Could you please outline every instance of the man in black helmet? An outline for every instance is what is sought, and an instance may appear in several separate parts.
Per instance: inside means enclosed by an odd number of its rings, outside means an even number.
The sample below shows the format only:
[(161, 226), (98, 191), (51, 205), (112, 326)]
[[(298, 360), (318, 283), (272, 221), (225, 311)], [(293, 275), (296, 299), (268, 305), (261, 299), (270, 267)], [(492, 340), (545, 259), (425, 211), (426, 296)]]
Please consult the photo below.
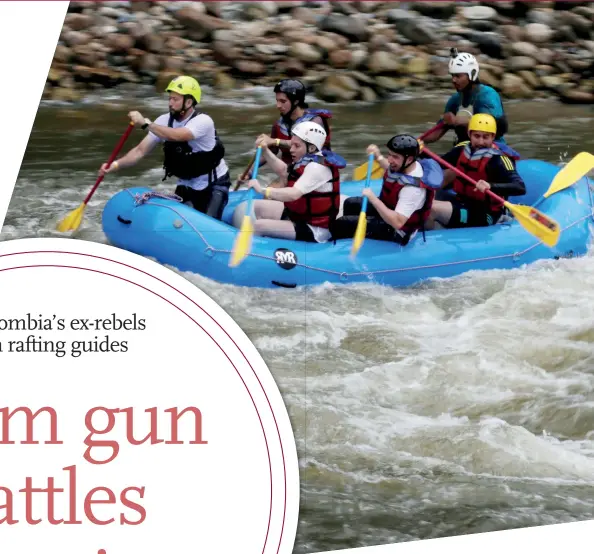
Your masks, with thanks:
[[(407, 134), (400, 134), (391, 138), (387, 143), (388, 157), (384, 158), (377, 146), (373, 144), (368, 146), (367, 153), (373, 155), (385, 172), (379, 198), (369, 188), (363, 189), (363, 196), (368, 197), (366, 238), (379, 240), (392, 241), (405, 246), (419, 229), (423, 230), (425, 222), (429, 216), (436, 189), (441, 186), (443, 179), (443, 171), (435, 161), (430, 159), (419, 159), (420, 147), (416, 138)], [(335, 221), (331, 230), (334, 239), (352, 238), (357, 227), (362, 205), (362, 197), (352, 197), (345, 201), (343, 209), (344, 216)]]
[[(322, 126), (326, 132), (327, 137), (324, 146), (324, 150), (331, 150), (331, 130), (328, 120), (333, 116), (329, 110), (321, 109), (310, 109), (305, 101), (306, 87), (301, 81), (293, 79), (284, 79), (277, 83), (274, 88), (276, 99), (276, 106), (281, 116), (273, 125), (270, 135), (262, 134), (255, 140), (259, 144), (264, 143), (273, 154), (281, 153), (281, 159), (289, 166), (292, 162), (290, 151), (291, 130), (297, 123), (311, 121)], [(263, 157), (259, 167), (266, 163)], [(248, 179), (252, 176), (250, 172)]]

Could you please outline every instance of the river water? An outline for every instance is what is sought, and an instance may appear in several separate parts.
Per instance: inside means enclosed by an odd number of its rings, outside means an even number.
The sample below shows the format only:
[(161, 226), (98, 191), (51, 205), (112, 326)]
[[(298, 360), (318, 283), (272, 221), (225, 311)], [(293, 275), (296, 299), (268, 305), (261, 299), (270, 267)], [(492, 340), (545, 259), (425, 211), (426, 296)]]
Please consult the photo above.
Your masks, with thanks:
[[(286, 401), (295, 432), (301, 468), (301, 512), (295, 554), (589, 519), (594, 518), (594, 256), (542, 263), (523, 269), (474, 273), (405, 290), (394, 290), (373, 285), (345, 287), (322, 286), (311, 290), (246, 290), (216, 283), (192, 274), (182, 274), (212, 297), (239, 323), (264, 357)], [(134, 106), (152, 119), (167, 107), (164, 99), (148, 95), (138, 101), (113, 94), (75, 108), (44, 104), (39, 111), (0, 239), (61, 235), (54, 230), (57, 220), (80, 204), (127, 124), (126, 112)], [(563, 163), (582, 150), (594, 151), (594, 111), (591, 107), (565, 106), (553, 100), (507, 103), (511, 144), (525, 156)], [(416, 100), (402, 99), (379, 105), (334, 106), (333, 147), (353, 166), (365, 162), (365, 148), (371, 141), (382, 145), (396, 132), (422, 133), (438, 118), (444, 98)], [(253, 90), (214, 100), (206, 93), (204, 109), (213, 116), (226, 147), (234, 176), (248, 163), (257, 133), (268, 130), (275, 114), (270, 91)], [(105, 242), (100, 223), (101, 208), (111, 195), (125, 186), (158, 185), (160, 190), (172, 190), (173, 184), (162, 185), (161, 158), (158, 153), (126, 173), (106, 178), (93, 198), (75, 238)], [(446, 138), (432, 149), (442, 154), (451, 144)], [(136, 130), (126, 147), (130, 147), (144, 135)]]

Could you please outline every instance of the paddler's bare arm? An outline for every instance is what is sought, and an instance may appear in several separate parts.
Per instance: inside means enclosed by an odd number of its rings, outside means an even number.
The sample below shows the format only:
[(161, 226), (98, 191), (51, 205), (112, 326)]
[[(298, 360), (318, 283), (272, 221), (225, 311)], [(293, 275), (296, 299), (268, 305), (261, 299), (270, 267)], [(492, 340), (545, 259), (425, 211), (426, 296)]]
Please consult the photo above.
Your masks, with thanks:
[(290, 146), (290, 140), (279, 139), (277, 138), (273, 138), (266, 134), (260, 134), (257, 139), (257, 143), (265, 143), (272, 152), (275, 153), (277, 152), (279, 147), (289, 150)]
[[(279, 150), (278, 149), (279, 148), (287, 150), (291, 149), (290, 148), (290, 140), (282, 139), (272, 139), (274, 140), (274, 144), (273, 145), (275, 150)], [(278, 148), (277, 147), (277, 142), (278, 144)]]
[(453, 171), (449, 169), (445, 169), (444, 172), (444, 176), (443, 181), (441, 187), (443, 189), (447, 188), (453, 181), (456, 175)]
[(167, 141), (180, 142), (187, 142), (195, 138), (192, 132), (187, 127), (172, 128), (155, 124), (151, 122), (147, 129), (159, 138)]
[(471, 111), (461, 107), (455, 117), (455, 121), (454, 126), (462, 126), (467, 127), (469, 122), (473, 115)]
[[(265, 134), (259, 136), (257, 140), (266, 142), (272, 153), (276, 154), (279, 148), (285, 150), (289, 150), (291, 145), (290, 139), (283, 139), (275, 138)], [(310, 121), (318, 124), (323, 127), (324, 127), (323, 121), (321, 117), (317, 116)]]
[(381, 153), (378, 146), (374, 144), (370, 144), (367, 148), (367, 154), (373, 154), (376, 160), (380, 166), (383, 170), (387, 170), (389, 166), (389, 163), (385, 157)]
[(424, 143), (431, 143), (435, 142), (439, 140), (446, 134), (448, 130), (448, 126), (445, 126), (440, 128), (426, 136), (423, 140)]
[(384, 221), (395, 229), (398, 230), (402, 228), (409, 218), (389, 208), (375, 195), (371, 189), (367, 188), (363, 190), (362, 195), (368, 198), (368, 200), (373, 206)]
[(286, 183), (287, 177), (287, 164), (284, 162), (273, 153), (269, 150), (268, 146), (264, 145), (262, 149), (262, 156), (271, 169), (275, 172), (284, 183)]
[(289, 202), (297, 200), (303, 196), (303, 192), (297, 187), (287, 187), (277, 188), (271, 187), (263, 188), (257, 180), (251, 180), (247, 183), (249, 188), (254, 188), (257, 193), (264, 194), (265, 199), (283, 202)]
[(173, 128), (167, 127), (169, 126), (158, 125), (146, 118), (139, 111), (131, 111), (128, 115), (134, 124), (139, 127), (148, 124), (147, 129), (159, 138), (166, 141), (185, 142), (195, 139), (195, 138), (191, 130), (186, 127)]
[(473, 114), (472, 115), (471, 109), (460, 108), (457, 114), (451, 112), (443, 113), (442, 120), (447, 126), (441, 128), (433, 132), (423, 139), (425, 143), (432, 143), (441, 139), (447, 132), (449, 128), (462, 126), (463, 127), (467, 126)]
[[(272, 138), (266, 134), (262, 134), (257, 137), (255, 145), (266, 145), (266, 149), (270, 155), (277, 159), (278, 148), (276, 146), (276, 141), (279, 140), (280, 145), (285, 145), (288, 150), (290, 147), (290, 141), (286, 141)], [(279, 173), (274, 169), (275, 165), (269, 162), (270, 156), (262, 155), (259, 166), (261, 168), (268, 164), (277, 175)], [(242, 174), (238, 175), (237, 180), (238, 186), (250, 179), (253, 174), (253, 167), (248, 173), (245, 180)], [(279, 186), (278, 184), (274, 184), (271, 186)]]
[(153, 140), (147, 135), (138, 145), (133, 148), (121, 158), (113, 162), (111, 166), (108, 169), (106, 162), (102, 165), (99, 171), (99, 175), (102, 175), (114, 172), (118, 170), (133, 166), (152, 151), (157, 143), (157, 142)]

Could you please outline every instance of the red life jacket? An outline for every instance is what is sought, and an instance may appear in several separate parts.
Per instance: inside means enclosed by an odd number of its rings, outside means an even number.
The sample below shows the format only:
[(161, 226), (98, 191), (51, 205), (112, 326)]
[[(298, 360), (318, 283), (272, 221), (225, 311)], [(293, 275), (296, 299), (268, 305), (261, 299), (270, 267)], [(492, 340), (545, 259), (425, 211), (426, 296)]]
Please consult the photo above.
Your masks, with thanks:
[[(323, 150), (331, 150), (331, 131), (330, 126), (327, 120), (331, 118), (332, 114), (330, 111), (322, 109), (307, 109), (302, 116), (288, 126), (286, 121), (281, 116), (274, 124), (270, 135), (272, 139), (290, 140), (291, 136), (290, 129), (298, 123), (313, 120), (316, 116), (322, 119), (323, 126), (327, 134), (326, 140), (323, 146)], [(292, 160), (289, 149), (281, 148), (281, 159), (288, 165), (292, 164)]]
[[(461, 144), (458, 146), (465, 145), (457, 161), (456, 167), (476, 181), (483, 180), (488, 181), (487, 172), (487, 167), (493, 156), (504, 156), (503, 151), (494, 144), (491, 148), (484, 148), (471, 152), (469, 141)], [(456, 194), (469, 201), (484, 204), (488, 212), (497, 215), (501, 213), (504, 207), (503, 203), (476, 189), (476, 187), (463, 178), (456, 177), (453, 183), (453, 189)], [(512, 165), (511, 160), (505, 155), (505, 159)]]
[(325, 155), (313, 154), (306, 154), (300, 161), (288, 167), (288, 178), (287, 187), (292, 187), (303, 174), (307, 165), (313, 161), (331, 168), (332, 176), (330, 182), (332, 186), (332, 192), (322, 192), (314, 191), (306, 194), (294, 201), (283, 203), (291, 221), (306, 223), (313, 226), (322, 227), (327, 229), (336, 218), (340, 208), (340, 176), (339, 169), (346, 166), (346, 162), (339, 156), (329, 151), (323, 151)]
[(394, 210), (398, 202), (400, 191), (406, 186), (415, 186), (426, 189), (426, 196), (425, 201), (422, 207), (413, 212), (404, 225), (400, 230), (406, 234), (410, 235), (415, 231), (424, 228), (424, 224), (430, 214), (433, 201), (435, 194), (435, 190), (424, 183), (422, 179), (401, 173), (392, 171), (388, 168), (384, 174), (382, 187), (379, 198), (389, 209)]

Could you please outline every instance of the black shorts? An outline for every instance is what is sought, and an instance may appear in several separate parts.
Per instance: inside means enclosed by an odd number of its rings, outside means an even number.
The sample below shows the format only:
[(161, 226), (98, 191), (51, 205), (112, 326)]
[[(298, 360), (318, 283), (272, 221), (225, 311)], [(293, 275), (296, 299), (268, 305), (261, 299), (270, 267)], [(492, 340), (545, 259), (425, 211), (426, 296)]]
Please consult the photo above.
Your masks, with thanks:
[(194, 208), (198, 211), (216, 219), (221, 220), (224, 209), (228, 202), (229, 189), (231, 182), (229, 172), (226, 173), (205, 189), (199, 191), (186, 186), (178, 185), (175, 190), (175, 194), (181, 197), (183, 202), (190, 202)]
[(464, 203), (456, 199), (450, 200), (452, 207), (452, 214), (450, 220), (446, 226), (448, 228), (479, 227), (494, 225), (499, 219), (503, 213), (503, 211), (496, 214), (487, 211), (486, 208), (480, 205)]
[[(295, 240), (305, 242), (317, 242), (314, 236), (313, 232), (308, 224), (301, 222), (293, 222), (294, 227), (296, 236)], [(281, 216), (281, 220), (285, 220), (290, 221), (289, 213), (285, 207)]]
[[(394, 242), (403, 246), (407, 246), (412, 234), (396, 230), (390, 225), (383, 220), (375, 208), (369, 203), (366, 210), (367, 220), (366, 232), (365, 237), (371, 239)], [(343, 205), (343, 216), (335, 220), (331, 226), (331, 232), (334, 240), (353, 238), (358, 225), (362, 204), (362, 197), (351, 197), (346, 199)]]

